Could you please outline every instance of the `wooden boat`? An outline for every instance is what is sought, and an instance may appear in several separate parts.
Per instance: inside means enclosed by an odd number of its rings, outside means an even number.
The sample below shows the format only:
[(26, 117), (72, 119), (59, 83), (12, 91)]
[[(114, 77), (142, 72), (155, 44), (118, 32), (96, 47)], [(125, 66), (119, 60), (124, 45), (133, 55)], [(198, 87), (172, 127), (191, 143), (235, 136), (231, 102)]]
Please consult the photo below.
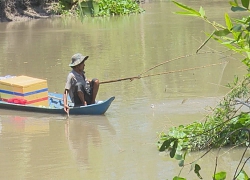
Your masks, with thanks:
[[(26, 105), (11, 103), (3, 101), (0, 101), (0, 109), (17, 110), (23, 111), (38, 112), (42, 113), (61, 114), (65, 114), (65, 112), (63, 108), (63, 102), (62, 97), (63, 99), (63, 94), (53, 93), (49, 93), (49, 107), (39, 106)], [(95, 104), (92, 104), (87, 106), (73, 107), (72, 103), (69, 104), (70, 108), (70, 112), (69, 110), (70, 115), (100, 115), (105, 113), (108, 109), (115, 97), (112, 97), (104, 101), (99, 101)]]

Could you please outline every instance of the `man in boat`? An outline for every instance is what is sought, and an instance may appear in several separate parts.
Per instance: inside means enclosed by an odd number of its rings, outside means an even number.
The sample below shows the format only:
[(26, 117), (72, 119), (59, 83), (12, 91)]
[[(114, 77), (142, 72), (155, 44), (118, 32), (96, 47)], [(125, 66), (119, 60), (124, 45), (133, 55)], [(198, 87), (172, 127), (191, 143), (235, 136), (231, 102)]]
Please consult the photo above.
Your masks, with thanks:
[(68, 75), (66, 83), (65, 88), (63, 99), (64, 103), (64, 110), (67, 114), (69, 112), (69, 108), (67, 98), (69, 94), (71, 100), (74, 104), (74, 106), (85, 106), (90, 104), (94, 104), (99, 87), (99, 80), (95, 78), (90, 81), (86, 78), (84, 69), (85, 65), (85, 62), (88, 58), (88, 56), (84, 56), (79, 53), (77, 53), (72, 56), (71, 61), (72, 61), (69, 65), (72, 69), (72, 70)]

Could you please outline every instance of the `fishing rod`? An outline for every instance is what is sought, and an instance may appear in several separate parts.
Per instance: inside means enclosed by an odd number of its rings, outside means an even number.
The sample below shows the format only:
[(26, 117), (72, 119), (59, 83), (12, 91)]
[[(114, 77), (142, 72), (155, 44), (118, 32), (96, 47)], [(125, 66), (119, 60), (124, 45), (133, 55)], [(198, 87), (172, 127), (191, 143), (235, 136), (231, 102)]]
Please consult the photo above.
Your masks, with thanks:
[(156, 65), (141, 73), (140, 75), (144, 74), (160, 66), (173, 61), (175, 60), (179, 60), (180, 59), (185, 58), (196, 55), (198, 54), (198, 55), (202, 54), (215, 53), (217, 52), (214, 51), (205, 51), (207, 52), (203, 52), (197, 53), (199, 52), (196, 53), (185, 55), (171, 59), (172, 60), (168, 60), (164, 62), (160, 63)]
[[(183, 72), (187, 71), (200, 69), (213, 66), (220, 65), (226, 63), (227, 63), (227, 61), (213, 64), (210, 64), (202, 66), (195, 67), (184, 69), (176, 70), (172, 71), (168, 71), (154, 74), (144, 75), (142, 75), (164, 64), (172, 61), (175, 60), (191, 56), (196, 55), (198, 55), (195, 53), (193, 54), (191, 54), (183, 56), (178, 57), (171, 60), (166, 61), (155, 66), (154, 66), (140, 74), (136, 76), (129, 77), (116, 79), (112, 80), (102, 81), (98, 83), (101, 84), (105, 84), (110, 83), (123, 81), (128, 80), (133, 81), (135, 79), (139, 79), (149, 77), (161, 75), (165, 74), (169, 74), (179, 72)], [(200, 53), (198, 54), (211, 53), (215, 53), (211, 51), (212, 52), (206, 52)]]

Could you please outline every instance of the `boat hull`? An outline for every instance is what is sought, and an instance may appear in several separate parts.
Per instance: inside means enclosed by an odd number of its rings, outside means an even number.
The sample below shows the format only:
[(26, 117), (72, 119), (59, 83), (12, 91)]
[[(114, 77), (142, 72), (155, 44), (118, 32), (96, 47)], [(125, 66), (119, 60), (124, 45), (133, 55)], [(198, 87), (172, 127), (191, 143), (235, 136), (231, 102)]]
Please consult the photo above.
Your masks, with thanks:
[[(61, 114), (65, 114), (64, 108), (63, 107), (63, 103), (62, 99), (63, 95), (61, 94), (53, 93), (49, 93), (49, 107), (44, 107), (27, 105), (23, 105), (5, 102), (4, 101), (0, 101), (0, 109), (17, 110), (22, 111), (37, 112), (42, 113)], [(105, 113), (108, 109), (115, 97), (112, 97), (108, 99), (107, 100), (86, 106), (74, 107), (70, 107), (69, 115), (101, 115)]]

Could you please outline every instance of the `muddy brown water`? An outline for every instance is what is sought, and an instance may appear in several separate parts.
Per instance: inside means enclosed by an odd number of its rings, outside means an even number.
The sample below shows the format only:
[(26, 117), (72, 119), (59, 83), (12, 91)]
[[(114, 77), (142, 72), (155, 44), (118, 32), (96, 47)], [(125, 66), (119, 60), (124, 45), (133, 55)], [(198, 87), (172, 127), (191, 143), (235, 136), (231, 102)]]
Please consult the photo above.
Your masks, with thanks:
[[(102, 84), (97, 98), (102, 100), (112, 96), (117, 97), (104, 116), (71, 116), (67, 121), (65, 115), (53, 115), (4, 110), (0, 110), (0, 179), (107, 179), (111, 180), (144, 179), (172, 179), (180, 170), (177, 162), (169, 158), (168, 154), (157, 152), (157, 133), (162, 131), (166, 132), (170, 127), (202, 120), (208, 112), (206, 107), (213, 106), (229, 90), (223, 86), (232, 80), (235, 74), (241, 76), (245, 73), (243, 65), (234, 57), (224, 53), (205, 53), (172, 61), (149, 72), (151, 74), (206, 65), (214, 63), (229, 61), (228, 63), (196, 70), (144, 78), (139, 80)], [(74, 53), (79, 52), (90, 56), (85, 67), (88, 78), (97, 77), (102, 81), (135, 76), (159, 63), (179, 57), (194, 53), (206, 38), (204, 31), (209, 32), (211, 28), (200, 20), (176, 15), (171, 12), (178, 10), (170, 1), (155, 1), (142, 5), (146, 12), (140, 15), (135, 15), (120, 17), (92, 18), (85, 18), (82, 23), (78, 19), (63, 18), (56, 18), (23, 22), (0, 23), (0, 76), (11, 75), (25, 75), (38, 78), (47, 79), (50, 92), (63, 92), (64, 85), (69, 68), (70, 58)], [(235, 149), (229, 152), (223, 148), (224, 155), (220, 157), (218, 169), (227, 171), (231, 177), (242, 153), (242, 149)], [(220, 21), (225, 11), (230, 12), (227, 2), (219, 1), (201, 2), (209, 17), (214, 20)], [(201, 174), (205, 179), (211, 179), (214, 167), (215, 151), (208, 155), (199, 162), (202, 167)], [(217, 50), (222, 51), (226, 50), (214, 42), (210, 42), (201, 52)], [(198, 179), (194, 174), (188, 174), (189, 166), (183, 170), (183, 176), (189, 179)], [(202, 152), (196, 152), (187, 157), (189, 162), (198, 157)], [(199, 8), (199, 3), (195, 1), (186, 1), (188, 5)], [(248, 162), (245, 169), (250, 175)]]

